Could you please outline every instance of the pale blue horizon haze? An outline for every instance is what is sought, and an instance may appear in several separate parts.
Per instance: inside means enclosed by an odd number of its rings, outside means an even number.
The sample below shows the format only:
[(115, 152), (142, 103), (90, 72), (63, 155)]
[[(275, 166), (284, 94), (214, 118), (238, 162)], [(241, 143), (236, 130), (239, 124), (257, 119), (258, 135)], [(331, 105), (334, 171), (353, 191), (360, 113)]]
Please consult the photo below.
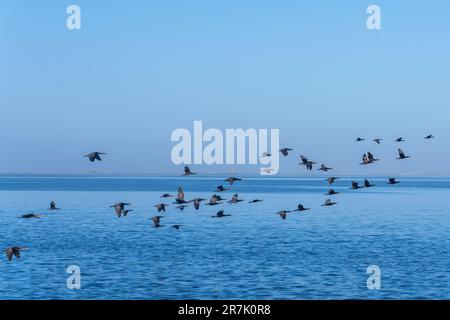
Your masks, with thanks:
[[(304, 175), (309, 173), (297, 165), (299, 154), (306, 154), (314, 160), (332, 166), (334, 175), (450, 175), (449, 120), (450, 29), (449, 25), (450, 1), (326, 1), (305, 3), (298, 1), (149, 1), (117, 2), (80, 0), (72, 1), (0, 1), (0, 106), (2, 118), (0, 146), (6, 156), (0, 157), (0, 173), (146, 173), (179, 174), (182, 168), (171, 163), (170, 152), (175, 143), (170, 140), (171, 131), (178, 128), (192, 129), (194, 120), (202, 120), (205, 128), (280, 128), (281, 145), (295, 148), (291, 156), (281, 159), (280, 174)], [(198, 173), (258, 173), (257, 166), (205, 166), (191, 166)], [(372, 3), (381, 7), (382, 30), (371, 31), (366, 28), (366, 8)], [(81, 30), (66, 29), (67, 8), (71, 3), (81, 7)], [(375, 165), (364, 168), (358, 165), (362, 154), (370, 150), (383, 160)], [(412, 157), (406, 161), (395, 161), (397, 145), (393, 140), (399, 137), (406, 139), (400, 146)], [(81, 156), (92, 151), (107, 152), (103, 162), (91, 163)], [(381, 145), (370, 142), (376, 136), (384, 139)], [(434, 140), (423, 140), (429, 132), (436, 136)], [(357, 136), (367, 138), (366, 142), (354, 143)]]

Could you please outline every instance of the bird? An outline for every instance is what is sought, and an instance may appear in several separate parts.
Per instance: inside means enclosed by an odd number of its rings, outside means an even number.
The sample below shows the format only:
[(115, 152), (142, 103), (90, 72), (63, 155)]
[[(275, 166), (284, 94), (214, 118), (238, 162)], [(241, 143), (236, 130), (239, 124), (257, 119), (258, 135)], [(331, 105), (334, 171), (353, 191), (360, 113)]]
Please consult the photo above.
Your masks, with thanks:
[(219, 198), (215, 195), (213, 195), (210, 199), (210, 201), (204, 205), (214, 206), (220, 204), (219, 200), (218, 200), (220, 197)]
[(183, 188), (180, 186), (178, 189), (178, 193), (177, 197), (173, 203), (176, 204), (185, 204), (189, 203), (184, 199), (185, 196)]
[(358, 189), (362, 188), (357, 182), (353, 181), (351, 182), (352, 186), (351, 189), (355, 190)]
[(390, 178), (388, 178), (388, 180), (387, 184), (389, 184), (393, 185), (401, 182), (397, 181), (396, 180), (396, 179), (392, 177)]
[(182, 211), (187, 207), (189, 206), (186, 205), (179, 205), (181, 206), (177, 206), (176, 209), (178, 209)]
[(337, 192), (333, 189), (329, 189), (327, 193), (324, 194), (327, 195), (336, 195), (340, 193), (338, 192)]
[(337, 204), (336, 202), (332, 202), (331, 199), (327, 199), (321, 206), (331, 206)]
[(370, 162), (380, 161), (379, 160), (378, 158), (377, 160), (371, 152), (367, 152), (367, 157)]
[(283, 155), (284, 156), (286, 156), (290, 153), (288, 152), (294, 150), (290, 148), (283, 148), (279, 150)]
[(273, 155), (269, 152), (263, 152), (261, 155), (261, 157), (270, 157)]
[(125, 203), (121, 202), (119, 203), (118, 203), (114, 205), (113, 205), (109, 207), (114, 207), (116, 215), (119, 217), (121, 217), (122, 212), (124, 209), (126, 205), (130, 205), (130, 203)]
[(106, 153), (100, 152), (92, 152), (88, 154), (83, 157), (88, 157), (88, 159), (92, 162), (96, 161), (94, 160), (101, 161), (102, 161), (102, 157), (101, 159), (100, 155), (106, 155)]
[(332, 168), (325, 166), (327, 165), (321, 164), (321, 166), (318, 170), (322, 171), (326, 171), (325, 172), (332, 169)]
[(364, 187), (367, 188), (375, 186), (375, 185), (370, 183), (366, 178), (364, 181)]
[(170, 206), (168, 204), (160, 203), (153, 206), (157, 209), (158, 212), (164, 211), (162, 212), (166, 212), (166, 206)]
[(366, 140), (363, 138), (357, 137), (359, 138), (356, 138), (355, 142), (360, 142)]
[(230, 177), (224, 180), (225, 181), (226, 181), (230, 183), (230, 185), (233, 185), (235, 181), (243, 181), (241, 180), (243, 179), (234, 177)]
[(27, 218), (25, 219), (34, 218), (41, 218), (43, 215), (31, 213), (27, 214), (24, 214), (19, 217), (23, 218)]
[(202, 198), (197, 198), (192, 200), (189, 202), (193, 202), (194, 208), (197, 210), (199, 210), (200, 205), (201, 201), (207, 200)]
[(56, 207), (56, 203), (55, 201), (51, 201), (50, 203), (50, 207), (49, 210), (57, 210), (60, 209)]
[(178, 230), (184, 225), (176, 224), (171, 227), (175, 229)]
[(432, 134), (430, 134), (425, 137), (424, 138), (424, 139), (428, 139), (427, 140), (435, 138)]
[(184, 174), (182, 175), (187, 176), (197, 174), (192, 172), (191, 172), (190, 168), (187, 166), (185, 166), (184, 169)]
[(327, 181), (329, 185), (332, 185), (335, 181), (336, 180), (340, 178), (334, 177), (330, 177), (326, 179), (328, 180)]
[(224, 210), (221, 210), (217, 212), (216, 215), (210, 216), (213, 218), (220, 218), (228, 216), (232, 216), (228, 214), (224, 214)]
[(229, 204), (236, 204), (242, 201), (245, 201), (242, 199), (238, 199), (238, 195), (237, 193), (233, 195), (231, 199), (231, 200), (228, 201)]
[(297, 208), (293, 211), (305, 211), (311, 209), (309, 208), (305, 208), (302, 204), (298, 204)]
[(161, 198), (165, 198), (174, 197), (172, 195), (168, 193), (165, 193), (161, 195)]
[(401, 137), (396, 139), (395, 138), (395, 142), (403, 142), (406, 141), (402, 138), (404, 137)]
[(20, 251), (24, 251), (29, 249), (26, 247), (10, 247), (4, 250), (8, 261), (11, 261), (13, 257), (13, 255), (18, 259), (20, 259)]
[(276, 171), (272, 168), (265, 168), (260, 170), (268, 174), (269, 175), (274, 171)]
[(377, 138), (372, 140), (378, 144), (380, 144), (382, 140), (381, 138)]
[(396, 159), (405, 159), (410, 158), (410, 156), (406, 156), (403, 150), (399, 148), (398, 151), (399, 157)]
[(292, 212), (290, 211), (283, 210), (276, 213), (277, 214), (284, 220), (286, 219), (287, 215), (287, 213)]
[(218, 187), (217, 185), (216, 192), (223, 192), (229, 189), (230, 188), (226, 188), (222, 185), (219, 185)]
[(131, 209), (127, 209), (129, 210), (123, 210), (122, 213), (124, 216), (127, 216), (129, 212), (134, 211)]
[(160, 219), (165, 217), (161, 216), (154, 216), (153, 215), (152, 220), (154, 224), (154, 227), (157, 228), (161, 227), (160, 223)]
[(316, 162), (310, 161), (306, 156), (302, 155), (301, 156), (300, 155), (301, 159), (300, 165), (305, 165), (307, 169), (311, 171), (313, 167), (314, 164), (316, 164)]
[(378, 158), (377, 160), (371, 152), (367, 152), (366, 154), (363, 154), (362, 159), (362, 163), (359, 164), (364, 165), (365, 165), (373, 163), (376, 161), (380, 161), (379, 160)]
[(258, 199), (254, 199), (248, 202), (251, 203), (255, 203), (263, 201), (263, 200)]

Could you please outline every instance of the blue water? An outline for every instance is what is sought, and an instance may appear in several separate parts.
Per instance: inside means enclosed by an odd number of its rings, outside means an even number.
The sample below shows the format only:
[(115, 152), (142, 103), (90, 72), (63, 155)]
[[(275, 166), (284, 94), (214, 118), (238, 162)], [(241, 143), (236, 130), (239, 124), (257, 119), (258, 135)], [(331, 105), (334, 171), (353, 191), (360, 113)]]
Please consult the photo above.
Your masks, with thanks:
[[(322, 299), (450, 299), (450, 212), (449, 207), (450, 179), (402, 178), (400, 184), (392, 186), (385, 185), (385, 178), (371, 178), (377, 187), (354, 191), (348, 189), (350, 178), (337, 180), (335, 189), (343, 193), (332, 198), (339, 203), (332, 207), (321, 207), (328, 186), (323, 178), (245, 178), (222, 196), (229, 199), (235, 191), (245, 200), (260, 198), (265, 201), (254, 204), (222, 205), (215, 207), (202, 206), (198, 212), (189, 207), (180, 213), (171, 205), (162, 222), (163, 228), (153, 228), (150, 218), (157, 213), (152, 206), (162, 200), (158, 197), (165, 192), (175, 194), (179, 185), (185, 187), (186, 198), (209, 197), (217, 185), (222, 184), (223, 177), (100, 177), (0, 176), (0, 249), (15, 245), (29, 247), (20, 260), (9, 262), (4, 258), (0, 259), (0, 299)], [(69, 290), (66, 285), (67, 278), (66, 267), (77, 264), (81, 269), (81, 290)], [(365, 270), (371, 265), (378, 265), (381, 270), (381, 290), (368, 290), (366, 283), (368, 275)], [(120, 201), (132, 203), (130, 216), (118, 218), (109, 206)], [(294, 209), (299, 202), (312, 209), (304, 213), (290, 213), (284, 222), (275, 212)], [(40, 219), (19, 219), (19, 215), (31, 212), (48, 214)], [(221, 219), (210, 218), (220, 208), (232, 216)], [(61, 210), (50, 212), (46, 210), (51, 200), (55, 200)], [(180, 231), (169, 227), (175, 223), (184, 225)]]

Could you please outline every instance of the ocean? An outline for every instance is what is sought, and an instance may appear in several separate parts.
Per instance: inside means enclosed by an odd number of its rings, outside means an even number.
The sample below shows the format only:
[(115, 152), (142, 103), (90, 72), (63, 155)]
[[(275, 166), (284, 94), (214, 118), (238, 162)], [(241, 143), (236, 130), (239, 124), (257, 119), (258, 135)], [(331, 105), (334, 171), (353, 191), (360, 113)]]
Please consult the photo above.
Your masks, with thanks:
[[(4, 175), (0, 178), (0, 248), (24, 246), (30, 249), (21, 253), (22, 257), (8, 262), (5, 255), (0, 260), (0, 299), (450, 299), (450, 204), (450, 178), (399, 178), (399, 185), (386, 185), (387, 178), (368, 178), (376, 187), (356, 190), (349, 190), (351, 180), (362, 182), (362, 178), (343, 177), (337, 180), (333, 188), (341, 194), (330, 197), (338, 204), (330, 207), (322, 207), (328, 187), (325, 177), (297, 178), (246, 177), (221, 194), (227, 200), (236, 192), (244, 201), (238, 204), (223, 204), (213, 207), (202, 205), (197, 212), (191, 206), (182, 211), (176, 210), (172, 198), (160, 199), (162, 193), (176, 194), (178, 186), (183, 186), (187, 200), (200, 197), (209, 199), (218, 185), (227, 184), (222, 176), (161, 177), (67, 176), (44, 176)], [(158, 214), (153, 205), (161, 202), (171, 204), (161, 220), (162, 228), (154, 228), (150, 217)], [(367, 268), (374, 265), (380, 268), (380, 289), (369, 289)], [(80, 271), (80, 289), (70, 289), (67, 284), (69, 266), (78, 266)], [(118, 202), (129, 202), (131, 211), (126, 217), (118, 218), (110, 206)], [(299, 202), (311, 209), (304, 212), (289, 212), (285, 221), (276, 213), (281, 210), (294, 210)], [(23, 219), (18, 217), (26, 213), (46, 214), (41, 219)], [(220, 219), (210, 218), (220, 210), (231, 215)], [(55, 200), (60, 210), (48, 211), (50, 200)], [(256, 198), (264, 201), (252, 204), (247, 202)], [(173, 223), (184, 225), (178, 230), (172, 227)]]

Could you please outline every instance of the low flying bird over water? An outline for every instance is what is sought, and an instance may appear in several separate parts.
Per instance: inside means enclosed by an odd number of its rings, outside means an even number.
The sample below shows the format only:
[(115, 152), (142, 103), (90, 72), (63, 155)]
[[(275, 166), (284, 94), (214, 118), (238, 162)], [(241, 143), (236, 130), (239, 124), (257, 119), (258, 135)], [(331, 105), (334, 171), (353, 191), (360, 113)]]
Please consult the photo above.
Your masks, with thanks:
[(303, 211), (310, 210), (310, 208), (305, 208), (302, 204), (298, 204), (297, 208), (294, 210), (292, 211)]
[(375, 186), (375, 185), (370, 183), (366, 178), (364, 181), (364, 187), (368, 188), (371, 187)]
[(401, 182), (397, 181), (396, 182), (396, 178), (388, 178), (388, 180), (387, 184), (389, 184), (393, 185)]
[(372, 140), (378, 144), (380, 144), (382, 140), (381, 138), (377, 138)]
[(207, 199), (199, 198), (197, 198), (192, 200), (189, 202), (193, 202), (194, 207), (197, 211), (198, 209), (199, 211), (200, 203), (203, 201)]
[(402, 149), (398, 149), (398, 151), (399, 157), (396, 159), (406, 159), (411, 157), (406, 155), (405, 155), (404, 151)]
[(165, 194), (161, 195), (161, 198), (165, 198), (174, 197), (172, 195), (168, 193), (163, 193)]
[(294, 150), (290, 148), (283, 148), (279, 150), (283, 155), (284, 156), (286, 156), (290, 153), (288, 152)]
[(56, 207), (56, 203), (55, 201), (51, 201), (50, 204), (50, 208), (48, 209), (53, 210), (57, 210), (60, 209)]
[(177, 230), (178, 230), (184, 225), (176, 224), (171, 227), (174, 228)]
[(197, 174), (192, 172), (191, 172), (190, 168), (187, 166), (184, 167), (184, 171), (183, 175), (186, 176)]
[(287, 213), (292, 212), (290, 211), (283, 210), (276, 213), (276, 214), (280, 216), (283, 220), (285, 220), (287, 216)]
[(327, 165), (321, 164), (321, 166), (318, 170), (326, 172), (327, 171), (332, 169), (332, 168), (325, 166)]
[(166, 212), (166, 207), (169, 206), (168, 204), (160, 203), (153, 206), (157, 209), (158, 212), (164, 211), (162, 212)]
[(366, 140), (363, 138), (357, 137), (359, 138), (356, 138), (355, 142), (360, 142)]
[(180, 209), (178, 210), (182, 211), (187, 207), (189, 206), (185, 205), (179, 205), (181, 206), (177, 206), (176, 209)]
[(241, 180), (243, 179), (234, 177), (230, 177), (224, 180), (225, 181), (226, 181), (230, 183), (231, 186), (232, 184), (233, 186), (234, 182), (239, 181), (243, 181)]
[(216, 192), (223, 192), (229, 189), (230, 188), (226, 188), (222, 185), (218, 185), (215, 191)]
[(184, 199), (185, 196), (183, 188), (180, 186), (178, 189), (178, 193), (177, 197), (173, 203), (176, 204), (186, 204), (189, 202)]
[(316, 164), (316, 162), (310, 161), (306, 156), (302, 155), (300, 156), (301, 158), (301, 162), (298, 164), (303, 165), (305, 165), (307, 169), (311, 171), (313, 167), (314, 164)]
[(28, 248), (26, 247), (10, 247), (4, 250), (8, 261), (11, 261), (13, 257), (13, 255), (18, 259), (20, 259), (21, 258), (20, 253), (22, 251), (28, 250)]
[(324, 194), (327, 195), (336, 195), (340, 193), (338, 192), (337, 192), (333, 189), (329, 189), (327, 193)]
[(424, 138), (424, 139), (428, 139), (427, 140), (435, 138), (432, 134), (430, 134), (425, 137)]
[(324, 204), (320, 205), (323, 206), (331, 206), (337, 204), (336, 202), (332, 202), (331, 199), (327, 199)]
[(106, 153), (100, 152), (92, 152), (88, 154), (83, 157), (88, 157), (88, 159), (92, 162), (94, 162), (95, 160), (99, 161), (103, 161), (102, 160), (100, 156), (101, 155), (106, 155)]
[(363, 154), (362, 159), (362, 163), (359, 164), (364, 165), (365, 165), (373, 163), (377, 161), (379, 161), (379, 159), (376, 159), (372, 153), (370, 152), (365, 153), (367, 154)]
[(43, 215), (31, 213), (27, 214), (24, 214), (19, 217), (29, 219), (32, 218), (41, 218)]
[(363, 188), (355, 181), (351, 181), (352, 187), (351, 185), (351, 189), (355, 190), (358, 189)]
[(241, 199), (240, 198), (239, 200), (238, 195), (237, 193), (233, 195), (231, 199), (231, 200), (228, 201), (229, 204), (236, 204), (245, 200)]
[(250, 203), (254, 203), (260, 202), (264, 201), (259, 199), (255, 199), (250, 201), (248, 202)]
[(395, 138), (395, 142), (403, 142), (406, 141), (402, 138), (404, 137), (401, 137), (396, 139)]
[(130, 205), (130, 203), (125, 203), (121, 202), (119, 203), (118, 203), (114, 205), (113, 205), (109, 207), (113, 207), (115, 210), (116, 215), (121, 218), (122, 212), (124, 209), (126, 205)]
[(210, 216), (213, 218), (220, 218), (228, 216), (232, 216), (228, 214), (224, 214), (224, 210), (221, 210), (217, 212), (216, 215)]
[(214, 206), (220, 204), (221, 204), (219, 199), (221, 199), (220, 195), (219, 198), (217, 195), (213, 195), (210, 199), (210, 201), (204, 205)]
[(340, 178), (334, 177), (330, 177), (326, 179), (328, 180), (327, 181), (329, 185), (332, 185), (335, 181), (336, 180)]
[(161, 227), (160, 223), (160, 219), (165, 217), (161, 216), (153, 216), (152, 219), (153, 223), (155, 228), (157, 228)]

